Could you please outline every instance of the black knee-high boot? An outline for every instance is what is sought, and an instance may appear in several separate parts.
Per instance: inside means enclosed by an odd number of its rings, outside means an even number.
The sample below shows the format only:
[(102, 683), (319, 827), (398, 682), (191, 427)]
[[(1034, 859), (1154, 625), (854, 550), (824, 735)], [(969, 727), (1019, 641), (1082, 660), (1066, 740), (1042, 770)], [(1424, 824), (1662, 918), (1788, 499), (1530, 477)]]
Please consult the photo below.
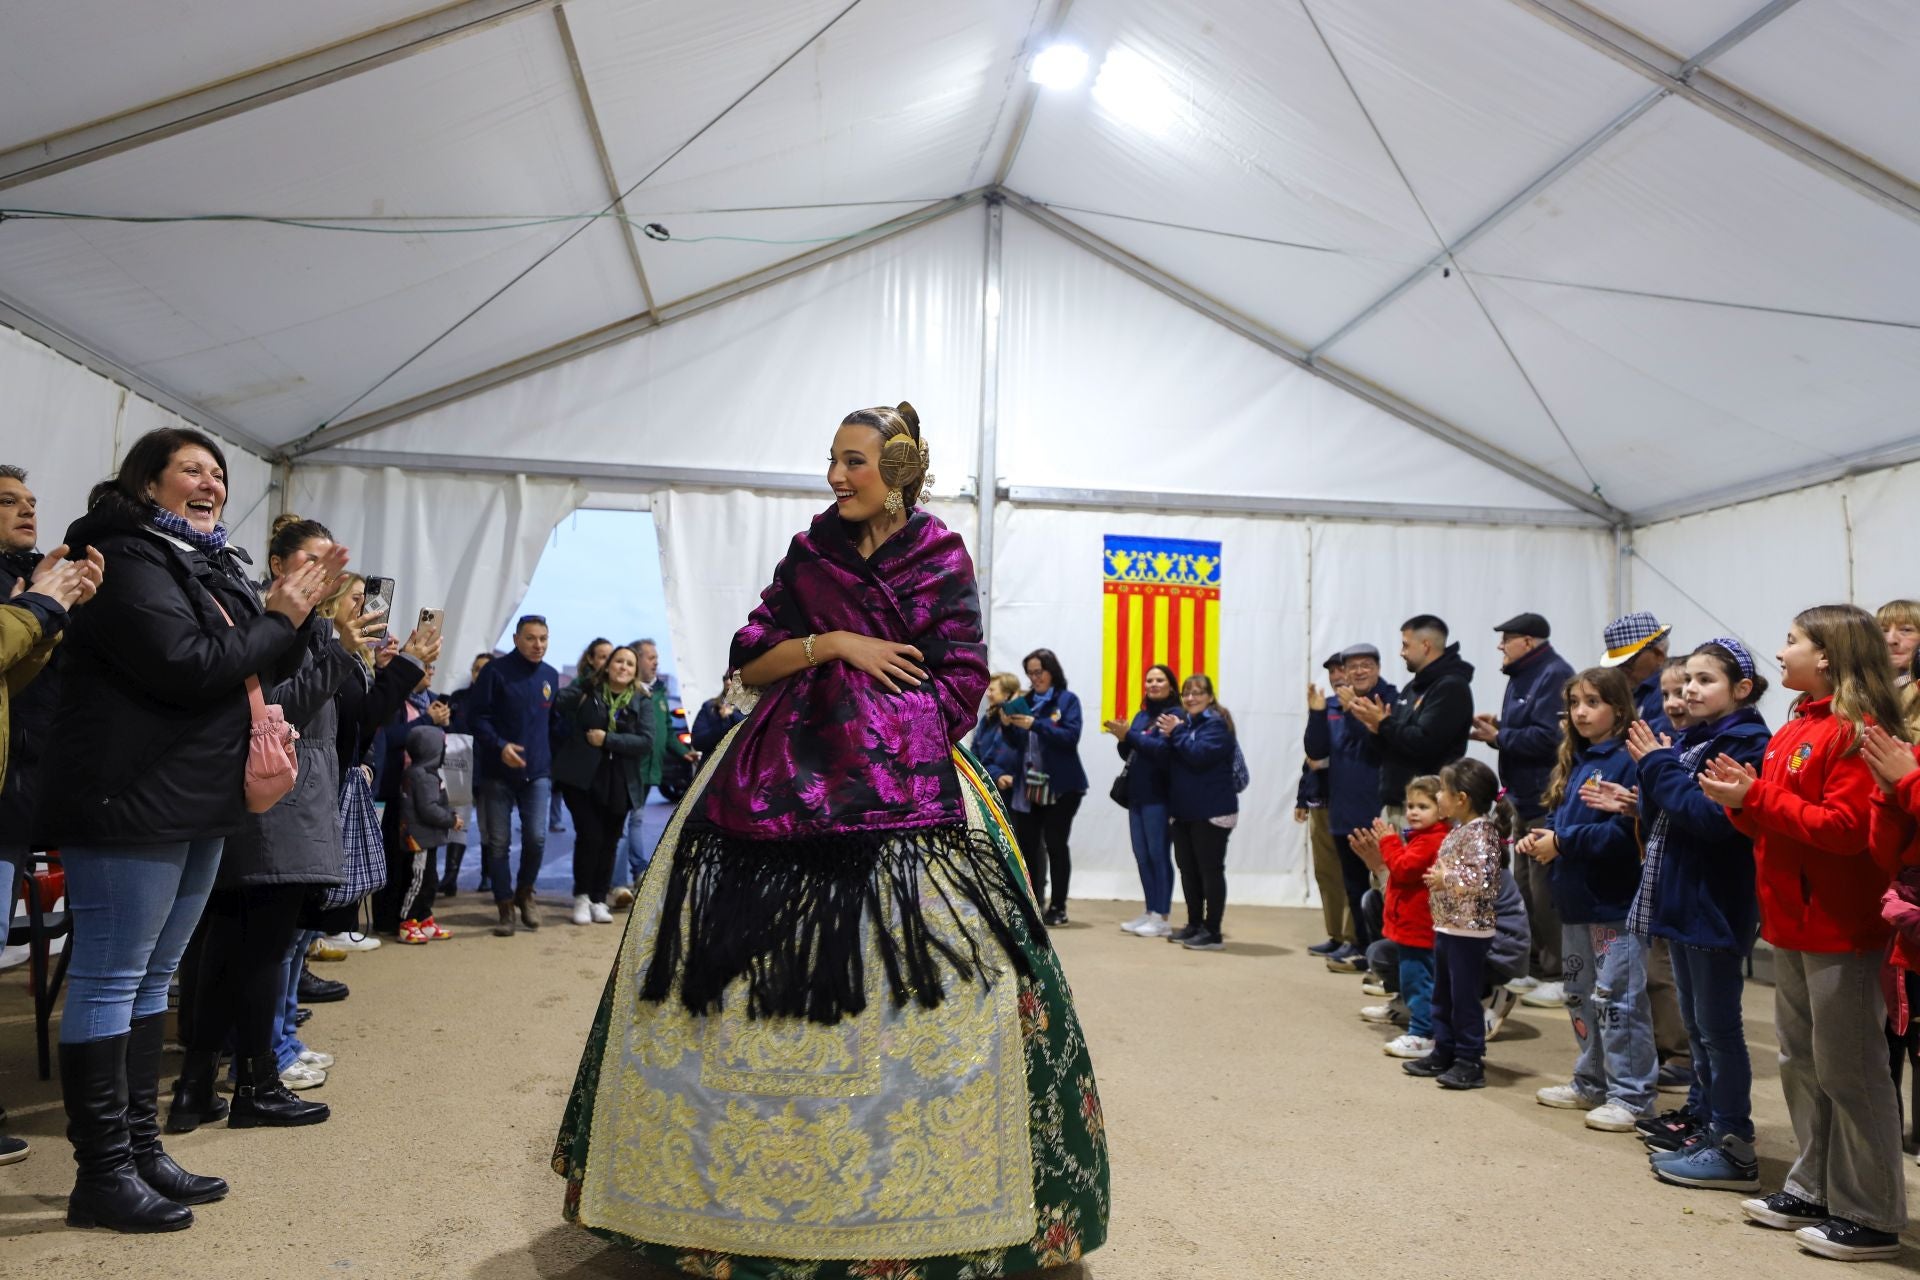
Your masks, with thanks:
[(228, 1104), (216, 1091), (217, 1056), (211, 1052), (188, 1049), (176, 1080), (165, 1131), (173, 1135), (194, 1132), (200, 1125), (212, 1123), (225, 1118), (228, 1113)]
[(59, 1064), (69, 1135), (78, 1168), (75, 1186), (69, 1198), (67, 1224), (77, 1227), (105, 1226), (121, 1232), (138, 1233), (180, 1230), (192, 1226), (194, 1213), (188, 1207), (168, 1199), (146, 1183), (134, 1165), (128, 1123), (127, 1051), (129, 1036), (124, 1034), (100, 1040), (59, 1046)]
[(158, 1110), (159, 1073), (166, 1017), (164, 1013), (133, 1020), (127, 1046), (127, 1120), (131, 1153), (136, 1170), (151, 1188), (181, 1205), (205, 1204), (225, 1198), (229, 1190), (227, 1182), (217, 1177), (194, 1175), (183, 1170), (166, 1152), (161, 1143)]

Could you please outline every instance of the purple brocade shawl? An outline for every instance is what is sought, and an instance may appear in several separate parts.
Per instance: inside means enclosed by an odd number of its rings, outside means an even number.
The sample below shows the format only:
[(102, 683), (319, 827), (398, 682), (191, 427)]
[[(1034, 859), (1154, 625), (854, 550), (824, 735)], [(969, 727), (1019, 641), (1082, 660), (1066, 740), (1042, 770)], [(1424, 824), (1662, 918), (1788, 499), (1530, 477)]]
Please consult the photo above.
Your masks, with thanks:
[(896, 695), (858, 668), (834, 661), (800, 672), (766, 690), (708, 785), (702, 812), (705, 823), (731, 836), (771, 840), (961, 824), (965, 817), (951, 750), (971, 730), (988, 675), (973, 565), (960, 537), (935, 517), (919, 510), (867, 560), (861, 558), (842, 518), (830, 508), (794, 539), (731, 650), (731, 665), (742, 666), (786, 640), (843, 629), (916, 646), (929, 680)]

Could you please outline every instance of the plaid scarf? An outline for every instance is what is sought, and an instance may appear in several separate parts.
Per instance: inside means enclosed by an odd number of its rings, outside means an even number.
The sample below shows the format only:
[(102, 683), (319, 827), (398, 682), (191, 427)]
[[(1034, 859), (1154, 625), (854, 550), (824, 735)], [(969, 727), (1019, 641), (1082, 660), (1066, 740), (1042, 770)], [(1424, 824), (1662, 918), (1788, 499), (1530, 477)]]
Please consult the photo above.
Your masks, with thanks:
[[(1660, 880), (1671, 821), (1670, 811), (1663, 809), (1656, 817), (1646, 840), (1641, 878), (1629, 911), (1627, 922), (1629, 932), (1640, 937), (1649, 937), (1653, 911), (1653, 897)], [(1679, 757), (1680, 765), (1691, 777), (1699, 772), (1716, 737), (1710, 727), (1696, 743), (1684, 748)]]
[(154, 506), (150, 518), (152, 524), (162, 532), (191, 544), (203, 551), (211, 553), (223, 550), (227, 546), (228, 533), (225, 524), (217, 524), (211, 533), (198, 530), (183, 517), (162, 507)]

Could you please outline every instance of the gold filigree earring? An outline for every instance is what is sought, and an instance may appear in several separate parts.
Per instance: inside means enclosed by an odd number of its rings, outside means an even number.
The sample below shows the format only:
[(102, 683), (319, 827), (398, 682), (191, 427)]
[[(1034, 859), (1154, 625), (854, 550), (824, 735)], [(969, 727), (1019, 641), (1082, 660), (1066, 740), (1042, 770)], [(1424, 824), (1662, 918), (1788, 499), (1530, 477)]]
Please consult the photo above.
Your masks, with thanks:
[(884, 509), (891, 515), (898, 515), (904, 510), (904, 501), (901, 489), (890, 489), (884, 503)]

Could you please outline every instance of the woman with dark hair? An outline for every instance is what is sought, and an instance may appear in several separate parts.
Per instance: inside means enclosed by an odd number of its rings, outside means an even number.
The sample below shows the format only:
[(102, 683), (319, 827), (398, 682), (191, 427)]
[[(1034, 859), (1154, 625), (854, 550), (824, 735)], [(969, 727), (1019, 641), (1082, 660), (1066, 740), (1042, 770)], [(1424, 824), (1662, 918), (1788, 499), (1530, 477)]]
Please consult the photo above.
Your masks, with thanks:
[(1222, 927), (1227, 890), (1225, 862), (1229, 837), (1237, 824), (1238, 804), (1235, 774), (1236, 730), (1230, 713), (1217, 703), (1213, 683), (1206, 674), (1193, 674), (1180, 687), (1180, 711), (1167, 710), (1155, 720), (1155, 734), (1134, 740), (1135, 748), (1167, 763), (1169, 770), (1169, 810), (1173, 823), (1173, 840), (1187, 908), (1186, 927), (1166, 936), (1191, 950), (1220, 950), (1224, 947)]
[(647, 787), (643, 779), (643, 764), (651, 751), (654, 726), (651, 703), (636, 685), (639, 661), (636, 651), (625, 646), (611, 650), (609, 658), (583, 681), (562, 692), (554, 705), (555, 720), (568, 726), (555, 751), (551, 775), (575, 821), (573, 924), (612, 923), (608, 902), (616, 848), (629, 811), (644, 802)]
[(1068, 1265), (1105, 1239), (1109, 1200), (1104, 1125), (1084, 1038), (991, 786), (957, 745), (969, 730), (988, 675), (972, 564), (960, 537), (918, 506), (929, 459), (910, 405), (849, 414), (834, 439), (828, 476), (835, 502), (795, 538), (733, 645), (730, 660), (757, 701), (684, 795), (644, 877), (564, 1115), (553, 1166), (567, 1181), (564, 1215), (654, 1265), (704, 1276), (957, 1280)]
[(1026, 712), (1005, 717), (1009, 741), (1023, 753), (1023, 776), (1016, 781), (1012, 799), (1014, 829), (1036, 900), (1048, 902), (1044, 920), (1049, 927), (1068, 923), (1067, 904), (1071, 865), (1070, 839), (1073, 822), (1090, 784), (1077, 754), (1083, 723), (1079, 698), (1068, 690), (1066, 677), (1055, 653), (1045, 648), (1032, 651), (1022, 662), (1030, 684)]
[(1119, 739), (1118, 752), (1125, 763), (1126, 793), (1132, 845), (1143, 888), (1145, 908), (1141, 916), (1120, 926), (1123, 931), (1145, 937), (1165, 937), (1174, 932), (1169, 921), (1174, 870), (1170, 853), (1171, 832), (1169, 810), (1171, 779), (1170, 763), (1164, 753), (1155, 753), (1145, 740), (1160, 735), (1157, 720), (1179, 708), (1179, 676), (1166, 664), (1153, 664), (1145, 675), (1141, 707), (1129, 721), (1110, 720), (1102, 728)]
[[(596, 637), (587, 645), (575, 666), (570, 687), (584, 690), (588, 683), (604, 669), (613, 650), (612, 642), (604, 637)], [(556, 696), (552, 710), (550, 734), (553, 748), (557, 750), (559, 744), (570, 736), (571, 727), (565, 720), (561, 698)], [(556, 833), (564, 830), (562, 815), (565, 811), (561, 790), (556, 785), (550, 797), (549, 830)]]
[[(262, 691), (296, 729), (299, 772), (294, 790), (264, 813), (246, 813), (240, 827), (228, 838), (204, 919), (181, 967), (181, 1028), (187, 1052), (176, 1086), (168, 1131), (190, 1132), (213, 1108), (215, 1060), (231, 1040), (237, 1084), (228, 1120), (229, 1128), (315, 1124), (329, 1118), (327, 1105), (295, 1100), (282, 1074), (293, 1069), (323, 1080), (332, 1056), (308, 1049), (289, 1062), (278, 1062), (276, 1053), (286, 993), (299, 972), (294, 947), (303, 915), (315, 908), (316, 888), (341, 883), (343, 856), (338, 817), (335, 695), (344, 682), (357, 679), (354, 654), (386, 623), (383, 613), (355, 619), (345, 647), (325, 619), (300, 631), (306, 659), (291, 676)], [(283, 515), (274, 522), (268, 557), (269, 577), (278, 578), (333, 551), (332, 533), (316, 521)]]
[(90, 548), (104, 557), (105, 575), (95, 600), (74, 615), (64, 647), (65, 682), (49, 745), (38, 839), (61, 849), (74, 928), (60, 1055), (61, 1085), (79, 1172), (68, 1208), (69, 1224), (132, 1231), (178, 1230), (192, 1225), (190, 1204), (219, 1199), (227, 1184), (182, 1172), (160, 1147), (157, 1095), (168, 986), (213, 886), (224, 842), (245, 820), (244, 772), (250, 735), (249, 682), (273, 685), (293, 674), (304, 654), (302, 629), (346, 562), (344, 547), (295, 565), (260, 598), (220, 519), (227, 498), (224, 457), (214, 440), (196, 431), (170, 428), (148, 433), (131, 446), (116, 478), (98, 485), (65, 540), (75, 556)]

